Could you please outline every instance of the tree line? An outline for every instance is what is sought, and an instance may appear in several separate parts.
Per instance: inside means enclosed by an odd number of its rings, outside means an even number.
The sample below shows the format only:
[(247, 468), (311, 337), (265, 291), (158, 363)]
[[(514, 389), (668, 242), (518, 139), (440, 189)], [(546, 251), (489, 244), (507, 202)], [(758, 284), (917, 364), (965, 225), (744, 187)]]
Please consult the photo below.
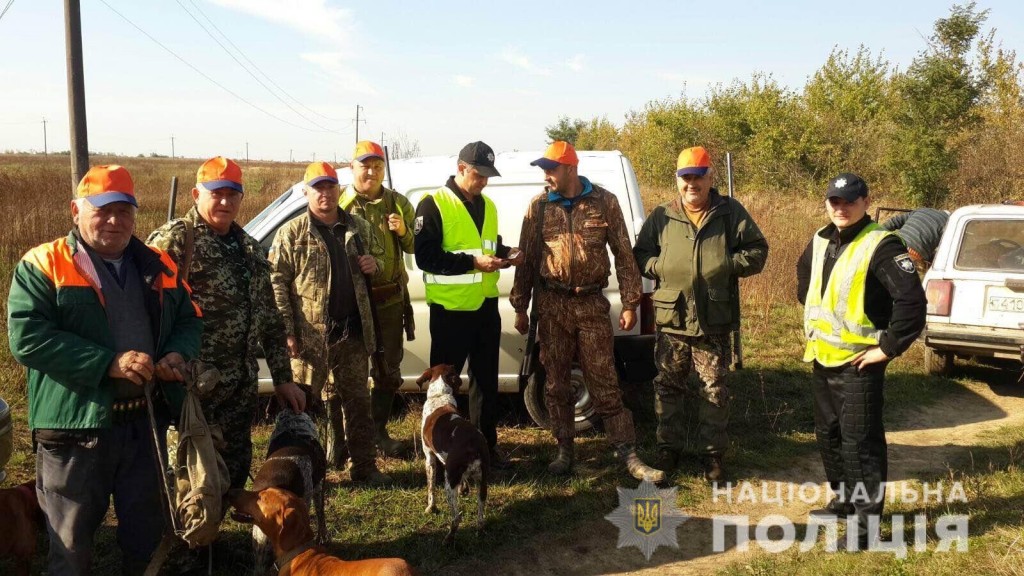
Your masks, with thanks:
[(982, 30), (990, 10), (978, 10), (975, 2), (951, 7), (948, 17), (938, 19), (926, 44), (904, 71), (863, 45), (856, 51), (835, 49), (799, 91), (783, 87), (768, 73), (757, 72), (748, 80), (713, 86), (702, 97), (654, 100), (628, 114), (620, 126), (601, 116), (588, 119), (563, 117), (545, 130), (549, 139), (572, 141), (579, 149), (622, 150), (631, 160), (643, 185), (672, 186), (677, 152), (692, 145), (705, 145), (723, 169), (725, 151), (733, 152), (737, 187), (743, 190), (819, 192), (830, 177), (841, 171), (856, 171), (885, 196), (914, 205), (943, 206), (1023, 197), (1019, 184), (1024, 176), (1024, 76), (1014, 50), (1003, 49), (994, 29)]

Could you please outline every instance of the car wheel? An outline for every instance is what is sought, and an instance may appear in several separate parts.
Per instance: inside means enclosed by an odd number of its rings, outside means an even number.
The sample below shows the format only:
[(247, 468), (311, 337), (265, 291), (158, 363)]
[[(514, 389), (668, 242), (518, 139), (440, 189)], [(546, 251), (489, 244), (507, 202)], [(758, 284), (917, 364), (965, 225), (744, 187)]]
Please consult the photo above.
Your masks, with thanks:
[[(578, 367), (574, 367), (570, 375), (575, 401), (575, 429), (577, 433), (591, 430), (600, 422), (600, 418), (595, 412), (593, 402), (585, 383), (582, 372)], [(538, 426), (550, 430), (551, 424), (544, 397), (544, 390), (546, 377), (543, 368), (538, 368), (529, 378), (524, 393), (524, 403), (530, 416)]]
[(926, 370), (928, 374), (938, 376), (948, 376), (952, 371), (954, 360), (954, 356), (952, 352), (942, 352), (926, 346), (924, 350), (924, 361)]

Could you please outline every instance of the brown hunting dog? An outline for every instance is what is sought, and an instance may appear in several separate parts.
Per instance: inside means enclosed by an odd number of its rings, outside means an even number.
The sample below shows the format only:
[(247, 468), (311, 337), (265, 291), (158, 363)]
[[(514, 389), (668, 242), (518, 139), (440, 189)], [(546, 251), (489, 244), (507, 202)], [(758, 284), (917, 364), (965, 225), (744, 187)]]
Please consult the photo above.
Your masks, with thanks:
[(259, 492), (232, 489), (227, 496), (237, 512), (231, 516), (241, 522), (252, 522), (265, 533), (272, 545), (279, 576), (415, 576), (415, 571), (404, 559), (394, 558), (347, 561), (331, 556), (315, 545), (307, 504), (300, 498), (289, 491), (277, 488), (267, 488)]
[(421, 388), (429, 382), (422, 420), (422, 440), (427, 480), (428, 500), (426, 512), (436, 512), (434, 501), (434, 486), (436, 481), (442, 481), (452, 515), (450, 529), (444, 540), (444, 545), (452, 545), (461, 519), (458, 502), (458, 496), (468, 494), (471, 483), (476, 483), (478, 488), (477, 525), (478, 532), (483, 530), (489, 470), (489, 452), (487, 442), (482, 433), (470, 422), (459, 415), (454, 395), (461, 387), (461, 379), (451, 365), (438, 365), (427, 370), (415, 381)]
[(35, 482), (31, 481), (12, 488), (0, 490), (0, 557), (13, 557), (16, 576), (26, 576), (30, 574), (32, 560), (36, 550), (37, 534), (44, 521), (43, 515), (38, 503), (35, 487)]
[[(285, 409), (278, 413), (267, 450), (267, 457), (254, 477), (253, 490), (257, 492), (270, 487), (285, 489), (302, 498), (307, 504), (307, 512), (311, 505), (316, 512), (317, 520), (316, 545), (327, 545), (327, 530), (324, 509), (324, 482), (326, 470), (325, 452), (319, 442), (315, 423), (307, 413), (294, 414), (291, 410)], [(267, 572), (273, 552), (266, 535), (255, 524), (253, 528), (254, 573), (260, 575)]]

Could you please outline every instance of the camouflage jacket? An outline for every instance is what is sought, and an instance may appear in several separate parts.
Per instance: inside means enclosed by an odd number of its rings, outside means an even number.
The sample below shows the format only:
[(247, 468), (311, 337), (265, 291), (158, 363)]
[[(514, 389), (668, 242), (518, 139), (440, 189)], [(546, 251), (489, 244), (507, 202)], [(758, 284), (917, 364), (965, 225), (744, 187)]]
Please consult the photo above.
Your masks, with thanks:
[(270, 266), (259, 243), (234, 222), (229, 233), (236, 239), (233, 244), (226, 243), (210, 228), (193, 207), (184, 217), (168, 222), (150, 234), (147, 243), (168, 252), (179, 266), (186, 258), (186, 219), (192, 223), (194, 231), (194, 244), (188, 279), (194, 300), (203, 312), (205, 319), (200, 358), (216, 366), (221, 372), (225, 381), (255, 381), (258, 375), (257, 357), (263, 350), (275, 385), (292, 381), (292, 372), (287, 351), (284, 324), (275, 303), (270, 278)]
[[(641, 277), (632, 253), (629, 237), (621, 207), (613, 194), (581, 177), (585, 194), (574, 201), (571, 210), (564, 206), (565, 199), (547, 190), (531, 199), (521, 230), (519, 241), (524, 257), (524, 263), (517, 267), (510, 302), (517, 313), (525, 313), (530, 303), (534, 271), (539, 261), (541, 279), (575, 287), (598, 286), (607, 287), (611, 266), (608, 254), (609, 246), (614, 257), (622, 307), (626, 310), (635, 310), (639, 304), (642, 292)], [(537, 228), (539, 211), (544, 209), (543, 242), (538, 245)]]
[[(402, 302), (403, 298), (403, 291), (407, 289), (408, 277), (402, 253), (410, 254), (414, 253), (414, 238), (413, 229), (416, 210), (404, 196), (392, 190), (382, 187), (380, 196), (375, 201), (368, 201), (357, 193), (351, 185), (345, 189), (338, 202), (341, 208), (364, 219), (369, 223), (373, 238), (369, 246), (370, 253), (382, 264), (380, 273), (374, 277), (373, 288), (382, 287), (398, 283), (401, 289), (379, 305), (388, 306)], [(399, 236), (388, 228), (388, 215), (392, 213), (399, 213), (402, 217), (407, 228), (405, 236)]]
[[(292, 363), (298, 382), (311, 385), (316, 389), (325, 382), (328, 374), (327, 357), (327, 329), (331, 262), (325, 240), (315, 226), (311, 226), (309, 211), (282, 225), (277, 233), (270, 251), (274, 296), (283, 317), (287, 334), (297, 338), (301, 357)], [(362, 328), (363, 341), (368, 353), (372, 353), (377, 346), (366, 279), (353, 264), (352, 277)], [(370, 225), (360, 217), (338, 210), (342, 218), (346, 219), (345, 250), (352, 261), (359, 255), (355, 238), (358, 233), (365, 250), (371, 241)], [(378, 272), (375, 278), (380, 275), (382, 267), (378, 258)]]

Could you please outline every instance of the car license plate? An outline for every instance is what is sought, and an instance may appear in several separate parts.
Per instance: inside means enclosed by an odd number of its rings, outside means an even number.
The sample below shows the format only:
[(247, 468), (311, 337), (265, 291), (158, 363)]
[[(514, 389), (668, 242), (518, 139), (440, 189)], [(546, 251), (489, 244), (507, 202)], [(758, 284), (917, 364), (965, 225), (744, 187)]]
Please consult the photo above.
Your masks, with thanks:
[(988, 296), (987, 310), (995, 312), (1011, 312), (1024, 313), (1024, 297), (992, 296)]

